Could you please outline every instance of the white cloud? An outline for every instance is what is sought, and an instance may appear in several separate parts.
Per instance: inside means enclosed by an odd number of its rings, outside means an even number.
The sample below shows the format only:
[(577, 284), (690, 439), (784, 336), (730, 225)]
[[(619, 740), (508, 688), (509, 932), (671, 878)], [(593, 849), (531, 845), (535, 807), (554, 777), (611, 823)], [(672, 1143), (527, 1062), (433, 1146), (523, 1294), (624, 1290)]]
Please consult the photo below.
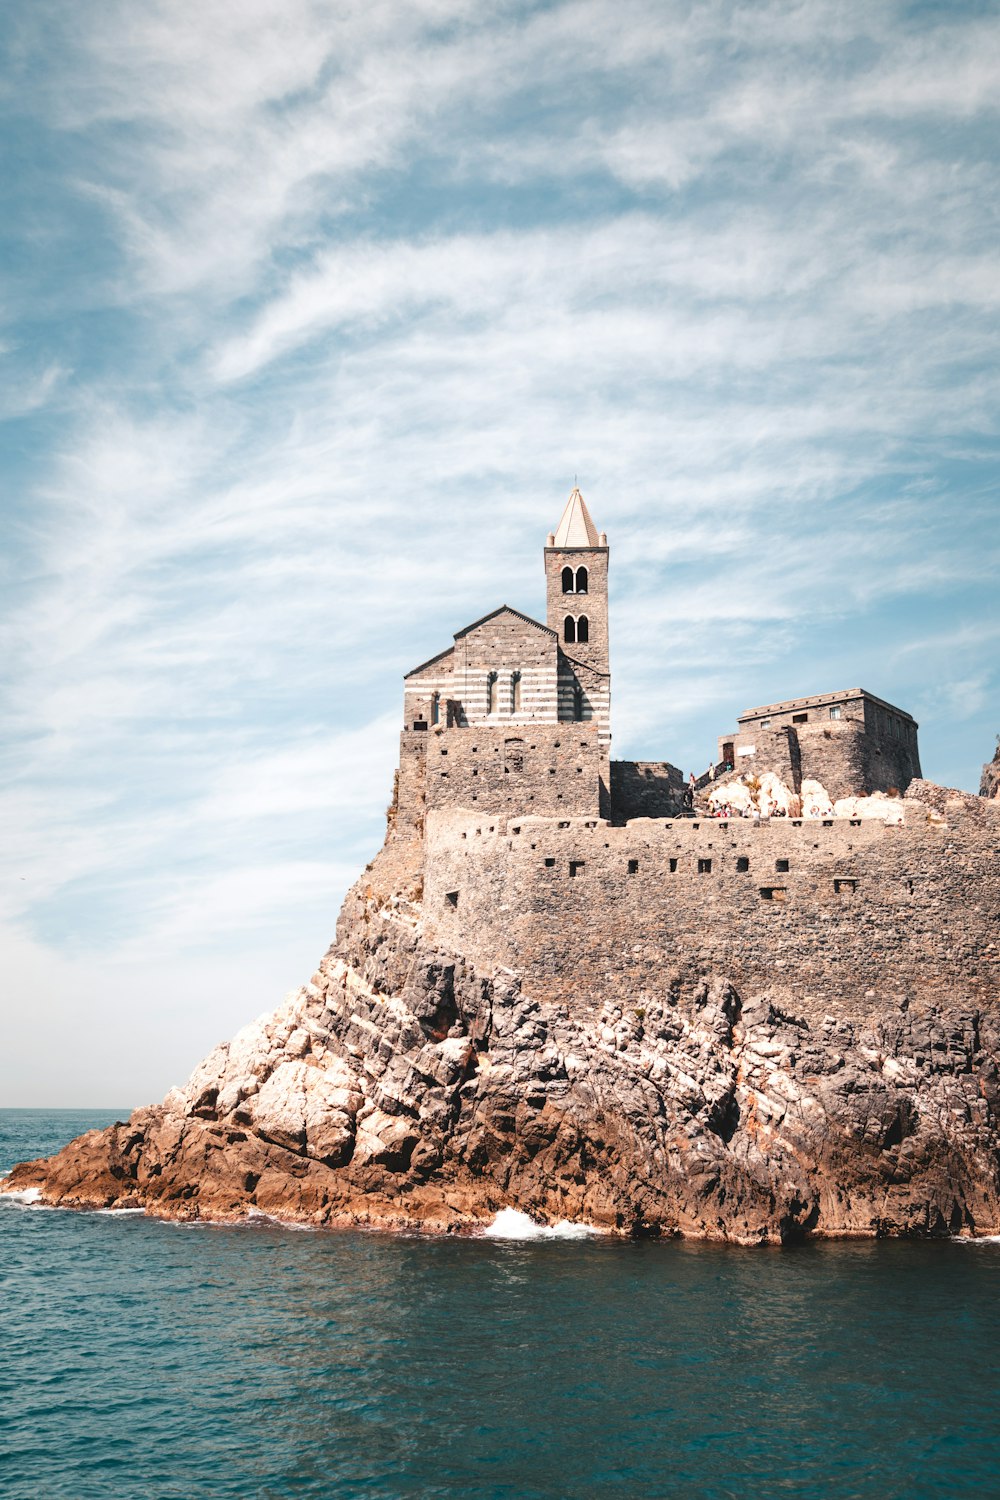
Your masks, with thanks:
[(14, 405), (4, 477), (12, 522), (0, 630), (0, 683), (7, 734), (0, 895), (21, 1009), (74, 983), (92, 1001), (108, 983), (107, 1034), (122, 1026), (144, 953), (156, 962), (150, 1002), (197, 994), (225, 1034), (253, 953), (326, 942), (338, 891), (374, 848), (390, 787), (400, 674), (494, 602), (541, 609), (540, 546), (575, 472), (612, 544), (616, 747), (700, 765), (735, 711), (789, 689), (861, 682), (911, 705), (928, 692), (930, 734), (957, 767), (943, 727), (952, 712), (992, 747), (996, 531), (992, 520), (998, 389), (993, 152), (997, 27), (989, 18), (926, 20), (881, 3), (853, 11), (830, 0), (688, 7), (637, 0), (502, 5), (173, 0), (83, 8), (53, 0), (17, 14), (19, 72), (0, 98), (0, 119), (32, 120), (55, 171), (33, 197), (52, 217), (30, 223), (2, 323)]

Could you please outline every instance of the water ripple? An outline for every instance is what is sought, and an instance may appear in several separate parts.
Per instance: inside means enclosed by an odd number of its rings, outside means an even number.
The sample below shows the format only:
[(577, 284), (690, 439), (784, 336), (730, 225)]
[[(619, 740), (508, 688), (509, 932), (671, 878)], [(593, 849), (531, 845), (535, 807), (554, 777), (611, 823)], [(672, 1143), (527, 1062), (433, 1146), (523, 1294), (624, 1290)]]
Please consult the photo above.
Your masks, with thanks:
[[(4, 1423), (0, 1483), (4, 1500), (228, 1500), (349, 1497), (441, 1497), (477, 1500), (656, 1496), (879, 1500), (1000, 1494), (997, 1350), (1000, 1346), (1000, 1245), (830, 1244), (783, 1252), (550, 1238), (425, 1241), (360, 1234), (299, 1234), (262, 1222), (188, 1235), (144, 1216), (26, 1212), (0, 1214), (0, 1394)], [(0, 1113), (0, 1171), (114, 1116), (4, 1111)]]

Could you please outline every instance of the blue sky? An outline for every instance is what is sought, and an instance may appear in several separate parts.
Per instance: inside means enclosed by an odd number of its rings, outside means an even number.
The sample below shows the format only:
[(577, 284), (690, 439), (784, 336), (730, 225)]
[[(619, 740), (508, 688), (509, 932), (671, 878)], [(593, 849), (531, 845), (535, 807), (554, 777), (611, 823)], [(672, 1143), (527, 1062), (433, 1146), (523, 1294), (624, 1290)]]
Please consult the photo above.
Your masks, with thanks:
[(380, 842), (401, 710), (401, 675), (495, 603), (542, 611), (541, 547), (576, 477), (612, 544), (614, 752), (704, 768), (718, 734), (748, 705), (860, 684), (916, 715), (925, 775), (973, 790), (999, 730), (996, 476), (1000, 403), (997, 144), (1000, 25), (994, 6), (576, 0), (549, 4), (298, 0), (9, 0), (0, 23), (0, 437), (3, 829), (0, 857), (1, 1104), (130, 1105), (161, 1097), (212, 1046), (308, 976), (331, 938), (341, 894)]

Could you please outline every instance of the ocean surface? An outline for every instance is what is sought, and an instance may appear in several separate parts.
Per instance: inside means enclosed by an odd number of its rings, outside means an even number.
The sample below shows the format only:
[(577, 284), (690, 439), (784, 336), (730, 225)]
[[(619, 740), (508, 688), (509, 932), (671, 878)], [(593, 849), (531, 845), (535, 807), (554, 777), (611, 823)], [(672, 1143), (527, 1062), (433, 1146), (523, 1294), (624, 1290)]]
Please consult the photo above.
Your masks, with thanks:
[[(178, 1227), (133, 1215), (85, 1214), (0, 1205), (0, 1493), (5, 1500), (301, 1497), (781, 1497), (1000, 1497), (1000, 1244), (838, 1244), (783, 1251), (551, 1238), (444, 1241), (281, 1229), (261, 1220), (239, 1228)], [(117, 1117), (115, 1111), (0, 1111), (0, 1171)]]

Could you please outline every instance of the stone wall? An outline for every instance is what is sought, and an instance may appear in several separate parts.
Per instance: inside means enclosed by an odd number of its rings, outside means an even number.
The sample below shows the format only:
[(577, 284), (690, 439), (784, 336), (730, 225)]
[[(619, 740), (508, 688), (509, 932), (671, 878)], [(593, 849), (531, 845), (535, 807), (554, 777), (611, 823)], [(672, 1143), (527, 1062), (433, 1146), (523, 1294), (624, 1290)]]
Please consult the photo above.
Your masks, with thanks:
[[(432, 694), (439, 694), (441, 723), (447, 724), (446, 704), (455, 704), (459, 724), (556, 722), (557, 716), (558, 643), (554, 634), (546, 627), (506, 607), (456, 635), (453, 649), (407, 675), (404, 686), (404, 723), (425, 722), (433, 727)], [(489, 678), (495, 678), (494, 709), (489, 708)]]
[(761, 729), (757, 727), (753, 733), (741, 739), (737, 736), (737, 749), (731, 773), (724, 773), (715, 778), (715, 786), (732, 779), (747, 776), (759, 777), (768, 772), (775, 774), (791, 792), (799, 793), (801, 783), (801, 776), (797, 735), (791, 728)]
[(947, 819), (918, 802), (906, 802), (906, 823), (890, 827), (874, 821), (634, 821), (623, 829), (592, 819), (513, 819), (490, 826), (452, 813), (428, 818), (424, 923), (434, 940), (457, 948), (481, 966), (505, 965), (523, 972), (528, 994), (593, 1009), (610, 993), (639, 1010), (651, 996), (663, 1001), (676, 974), (699, 967), (727, 974), (744, 994), (765, 994), (798, 1015), (814, 1019), (829, 1011), (862, 1012), (891, 997), (927, 1003), (955, 999), (956, 977), (970, 1003), (1000, 995), (1000, 819), (986, 803), (981, 818), (952, 808)]
[(869, 739), (863, 722), (846, 718), (840, 721), (801, 725), (788, 732), (793, 743), (793, 757), (797, 753), (798, 772), (801, 778), (815, 780), (823, 786), (832, 802), (844, 797), (870, 794), (874, 790), (888, 790), (888, 784), (894, 784), (899, 789), (898, 782), (873, 784), (873, 772), (869, 765), (871, 758)]
[(610, 766), (611, 806), (611, 820), (620, 825), (635, 817), (666, 818), (680, 816), (684, 810), (686, 788), (683, 771), (667, 762), (611, 761)]
[(1000, 798), (1000, 737), (998, 737), (997, 749), (992, 761), (984, 764), (980, 786), (980, 795), (985, 798), (992, 799)]
[(763, 729), (757, 724), (746, 727), (735, 738), (734, 776), (776, 774), (791, 791), (798, 793), (805, 778), (821, 783), (832, 800), (894, 790), (902, 794), (919, 774), (919, 762), (911, 745), (885, 736), (865, 723), (862, 717), (845, 717), (839, 720), (789, 724)]
[(388, 838), (419, 836), (423, 831), (426, 808), (426, 749), (428, 738), (427, 732), (404, 730), (400, 736), (400, 759), (394, 782), (392, 801), (388, 810)]
[(401, 764), (390, 822), (391, 831), (407, 834), (420, 831), (426, 816), (433, 810), (464, 809), (474, 813), (507, 815), (522, 810), (536, 814), (599, 817), (601, 805), (600, 750), (596, 724), (515, 726), (480, 725), (423, 732), (404, 731), (401, 737)]
[[(561, 648), (559, 683), (559, 719), (565, 722), (574, 720), (574, 697), (577, 684), (582, 688), (585, 707), (584, 718), (597, 720), (603, 750), (607, 758), (611, 741), (608, 594), (608, 551), (607, 547), (580, 549), (545, 548), (546, 589), (546, 621), (557, 635)], [(562, 572), (567, 565), (576, 572), (584, 566), (588, 573), (587, 592), (562, 593)], [(576, 622), (584, 615), (588, 622), (588, 642), (566, 641), (565, 622), (568, 616)]]
[(857, 689), (838, 693), (814, 695), (788, 700), (754, 709), (739, 716), (739, 729), (753, 732), (759, 723), (766, 727), (775, 728), (806, 723), (821, 723), (836, 722), (845, 718), (865, 722), (865, 696), (864, 690)]

